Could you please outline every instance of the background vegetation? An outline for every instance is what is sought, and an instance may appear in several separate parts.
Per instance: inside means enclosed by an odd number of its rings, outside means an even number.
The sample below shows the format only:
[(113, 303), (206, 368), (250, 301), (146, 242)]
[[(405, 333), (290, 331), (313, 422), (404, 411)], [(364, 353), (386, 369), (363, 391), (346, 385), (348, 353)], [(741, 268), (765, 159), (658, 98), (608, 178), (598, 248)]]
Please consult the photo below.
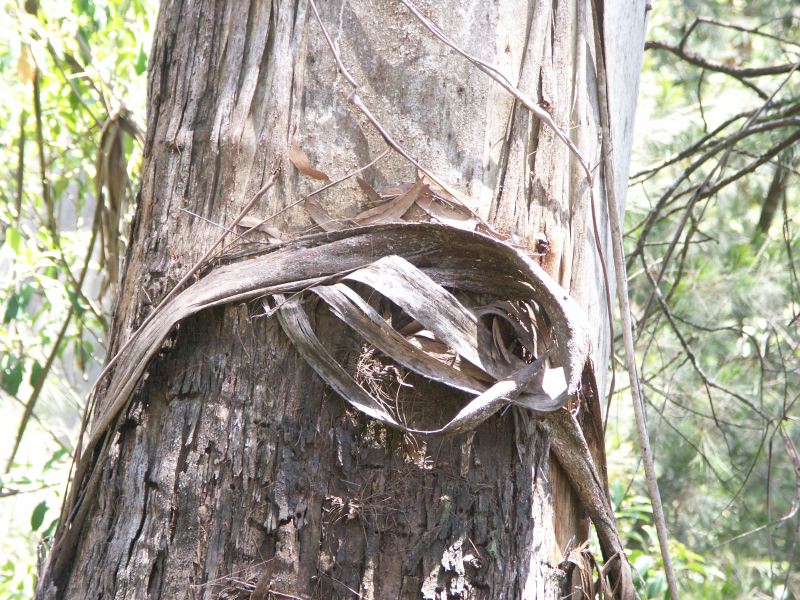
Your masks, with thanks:
[[(800, 380), (800, 284), (795, 259), (800, 253), (798, 171), (800, 123), (797, 65), (800, 51), (800, 14), (790, 0), (761, 3), (668, 0), (653, 4), (642, 83), (626, 237), (640, 361), (654, 445), (680, 582), (688, 598), (800, 598), (800, 456), (798, 452)], [(140, 133), (144, 120), (147, 56), (156, 0), (77, 0), (5, 2), (0, 50), (0, 270), (7, 273), (0, 289), (0, 398), (4, 418), (0, 424), (0, 509), (0, 598), (30, 598), (35, 581), (37, 548), (54, 526), (88, 387), (104, 357), (104, 338), (141, 158)], [(666, 591), (643, 481), (625, 382), (620, 380), (610, 408), (607, 431), (613, 499), (643, 597), (664, 598)], [(615, 345), (618, 367), (623, 364), (621, 339)]]
[(0, 598), (30, 598), (35, 580), (38, 541), (53, 531), (88, 388), (104, 358), (107, 321), (112, 301), (117, 257), (123, 248), (116, 231), (126, 232), (125, 215), (130, 206), (142, 155), (136, 133), (145, 116), (147, 58), (157, 3), (147, 0), (89, 0), (28, 2), (3, 3), (0, 51), (0, 198), (0, 349), (0, 404), (4, 418), (0, 424), (0, 539)]

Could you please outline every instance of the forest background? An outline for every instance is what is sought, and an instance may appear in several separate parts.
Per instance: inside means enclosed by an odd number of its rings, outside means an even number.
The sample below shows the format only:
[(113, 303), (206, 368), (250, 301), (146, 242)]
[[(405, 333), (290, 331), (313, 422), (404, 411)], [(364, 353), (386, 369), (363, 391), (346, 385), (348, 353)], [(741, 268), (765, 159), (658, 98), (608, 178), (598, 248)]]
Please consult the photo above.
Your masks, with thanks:
[[(746, 1), (653, 1), (641, 82), (625, 237), (639, 361), (659, 481), (672, 538), (671, 552), (683, 594), (690, 598), (800, 598), (800, 282), (795, 260), (800, 252), (798, 167), (800, 131), (800, 12), (792, 0)], [(119, 265), (138, 186), (142, 152), (140, 139), (145, 115), (147, 58), (158, 4), (150, 0), (74, 0), (70, 1), (4, 2), (0, 55), (0, 313), (0, 598), (31, 598), (41, 542), (53, 532), (88, 390), (104, 359), (105, 339)], [(666, 587), (640, 461), (626, 381), (618, 372), (607, 418), (607, 443), (612, 500), (643, 598), (666, 598)], [(617, 371), (625, 363), (620, 339), (614, 346)]]

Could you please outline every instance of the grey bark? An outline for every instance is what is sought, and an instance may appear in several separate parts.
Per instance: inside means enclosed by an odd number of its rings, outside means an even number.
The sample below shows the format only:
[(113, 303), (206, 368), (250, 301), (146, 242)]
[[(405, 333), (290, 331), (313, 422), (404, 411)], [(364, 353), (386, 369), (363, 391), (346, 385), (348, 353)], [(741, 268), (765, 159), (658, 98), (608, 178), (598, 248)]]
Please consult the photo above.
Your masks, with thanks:
[[(208, 310), (182, 325), (149, 370), (111, 446), (100, 487), (66, 569), (48, 572), (39, 590), (43, 598), (267, 598), (557, 598), (571, 591), (576, 575), (567, 557), (587, 536), (589, 521), (551, 454), (548, 425), (516, 409), (492, 418), (474, 433), (423, 442), (387, 430), (354, 413), (320, 381), (292, 349), (275, 320), (260, 318), (253, 304)], [(282, 210), (316, 187), (285, 160), (294, 136), (318, 168), (335, 178), (365, 164), (385, 149), (382, 138), (347, 100), (348, 92), (306, 1), (175, 1), (162, 3), (150, 62), (149, 107), (142, 185), (114, 321), (111, 349), (120, 347), (152, 309), (220, 234), (216, 223), (228, 224), (277, 166), (283, 167), (278, 187), (252, 213), (261, 219)], [(605, 289), (594, 245), (586, 184), (565, 146), (486, 76), (437, 41), (397, 2), (380, 0), (319, 1), (321, 15), (360, 87), (359, 95), (391, 134), (432, 172), (475, 200), (477, 211), (502, 232), (541, 256), (542, 265), (585, 307), (593, 324), (595, 375), (603, 391), (608, 352)], [(418, 4), (465, 49), (502, 69), (509, 79), (547, 108), (594, 166), (601, 159), (593, 8), (589, 2), (447, 1)], [(609, 2), (601, 16), (605, 35), (617, 183), (626, 179), (645, 10), (642, 3)], [(318, 200), (335, 216), (354, 216), (364, 205), (354, 182), (333, 187)], [(414, 180), (415, 169), (395, 154), (362, 175), (375, 187)], [(344, 359), (356, 360), (361, 349), (322, 311), (315, 328)], [(285, 232), (302, 232), (312, 225), (301, 206), (283, 211), (270, 223)], [(598, 440), (599, 397), (581, 411), (597, 460), (602, 460), (602, 436)], [(595, 181), (603, 246), (608, 247), (602, 175)], [(442, 394), (432, 411), (452, 412), (460, 399)], [(432, 392), (421, 385), (412, 392), (424, 398)]]

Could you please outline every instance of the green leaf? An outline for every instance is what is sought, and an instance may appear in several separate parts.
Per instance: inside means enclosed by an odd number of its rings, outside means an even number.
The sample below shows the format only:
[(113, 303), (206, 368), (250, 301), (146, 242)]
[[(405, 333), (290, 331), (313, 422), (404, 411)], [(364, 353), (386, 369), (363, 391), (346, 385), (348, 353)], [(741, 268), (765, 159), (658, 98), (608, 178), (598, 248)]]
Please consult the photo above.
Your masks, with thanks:
[(134, 64), (134, 69), (137, 75), (141, 75), (146, 71), (147, 67), (147, 55), (145, 51), (143, 46), (140, 46)]
[(24, 371), (24, 363), (15, 357), (8, 355), (7, 363), (2, 373), (2, 378), (0, 384), (5, 391), (12, 395), (16, 395), (22, 382)]
[(63, 457), (68, 454), (68, 449), (61, 447), (55, 451), (51, 457), (45, 464), (42, 470), (47, 471), (52, 468), (54, 463), (58, 461)]
[(77, 295), (74, 291), (68, 290), (67, 294), (75, 313), (78, 317), (82, 316), (85, 311), (85, 309), (80, 303)]
[(77, 0), (73, 2), (73, 8), (77, 13), (91, 15), (91, 11), (93, 7), (89, 0)]
[(48, 538), (52, 536), (59, 522), (59, 518), (54, 518), (51, 522), (41, 535)]
[(23, 238), (20, 232), (15, 227), (9, 226), (6, 231), (6, 239), (9, 245), (16, 254), (19, 255), (21, 251), (22, 246)]
[(42, 525), (44, 518), (45, 514), (49, 508), (46, 501), (41, 501), (34, 509), (31, 516), (31, 531), (36, 531)]
[(20, 300), (19, 296), (16, 292), (12, 292), (9, 297), (6, 308), (3, 318), (3, 323), (6, 324), (10, 323), (12, 320), (16, 319), (20, 304)]
[(25, 285), (20, 293), (19, 304), (20, 309), (26, 310), (29, 304), (34, 292), (34, 287), (29, 284), (25, 284)]
[(40, 382), (42, 375), (43, 368), (41, 364), (38, 360), (35, 360), (32, 366), (31, 370), (31, 374), (29, 378), (29, 382), (32, 387), (36, 387)]

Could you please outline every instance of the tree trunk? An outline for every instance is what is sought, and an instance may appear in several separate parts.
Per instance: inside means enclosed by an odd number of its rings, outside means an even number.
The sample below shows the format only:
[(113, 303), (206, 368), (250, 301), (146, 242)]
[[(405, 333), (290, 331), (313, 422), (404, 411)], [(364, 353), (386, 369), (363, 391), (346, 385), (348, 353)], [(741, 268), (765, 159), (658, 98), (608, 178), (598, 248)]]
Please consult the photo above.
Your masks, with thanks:
[[(470, 434), (419, 439), (383, 427), (353, 411), (319, 379), (289, 343), (275, 319), (261, 318), (253, 303), (215, 307), (185, 321), (153, 361), (117, 428), (96, 494), (82, 499), (85, 519), (72, 527), (74, 547), (57, 546), (40, 584), (40, 598), (558, 598), (571, 592), (580, 574), (569, 554), (589, 537), (587, 515), (550, 451), (551, 433), (546, 423), (517, 408), (495, 415)], [(141, 190), (114, 321), (110, 355), (120, 348), (158, 303), (208, 249), (278, 166), (279, 182), (250, 213), (291, 236), (314, 226), (299, 200), (322, 184), (299, 173), (286, 159), (293, 138), (317, 167), (335, 179), (368, 163), (387, 148), (383, 137), (348, 98), (350, 91), (307, 1), (200, 1), (162, 3), (150, 62), (149, 109)], [(546, 269), (585, 309), (592, 324), (594, 376), (603, 391), (609, 346), (606, 291), (593, 233), (590, 201), (585, 176), (563, 142), (490, 78), (438, 40), (399, 2), (379, 0), (318, 0), (320, 16), (358, 88), (358, 94), (386, 131), (438, 179), (472, 198), (478, 215), (536, 257)], [(498, 67), (507, 78), (546, 109), (594, 167), (612, 147), (617, 199), (624, 197), (645, 15), (643, 2), (608, 1), (597, 19), (591, 2), (425, 0), (419, 8), (464, 50)], [(416, 168), (396, 152), (360, 174), (375, 188), (415, 181)], [(348, 219), (364, 208), (365, 199), (352, 179), (316, 196), (332, 216)], [(319, 310), (315, 330), (344, 361), (356, 362), (362, 350), (325, 311)], [(601, 146), (598, 95), (599, 46), (594, 23), (603, 30), (613, 139)], [(598, 394), (582, 394), (579, 412), (596, 460), (604, 460)], [(601, 246), (609, 247), (603, 170), (594, 179)], [(459, 399), (442, 395), (433, 411), (450, 415)], [(98, 405), (111, 403), (100, 391)]]

